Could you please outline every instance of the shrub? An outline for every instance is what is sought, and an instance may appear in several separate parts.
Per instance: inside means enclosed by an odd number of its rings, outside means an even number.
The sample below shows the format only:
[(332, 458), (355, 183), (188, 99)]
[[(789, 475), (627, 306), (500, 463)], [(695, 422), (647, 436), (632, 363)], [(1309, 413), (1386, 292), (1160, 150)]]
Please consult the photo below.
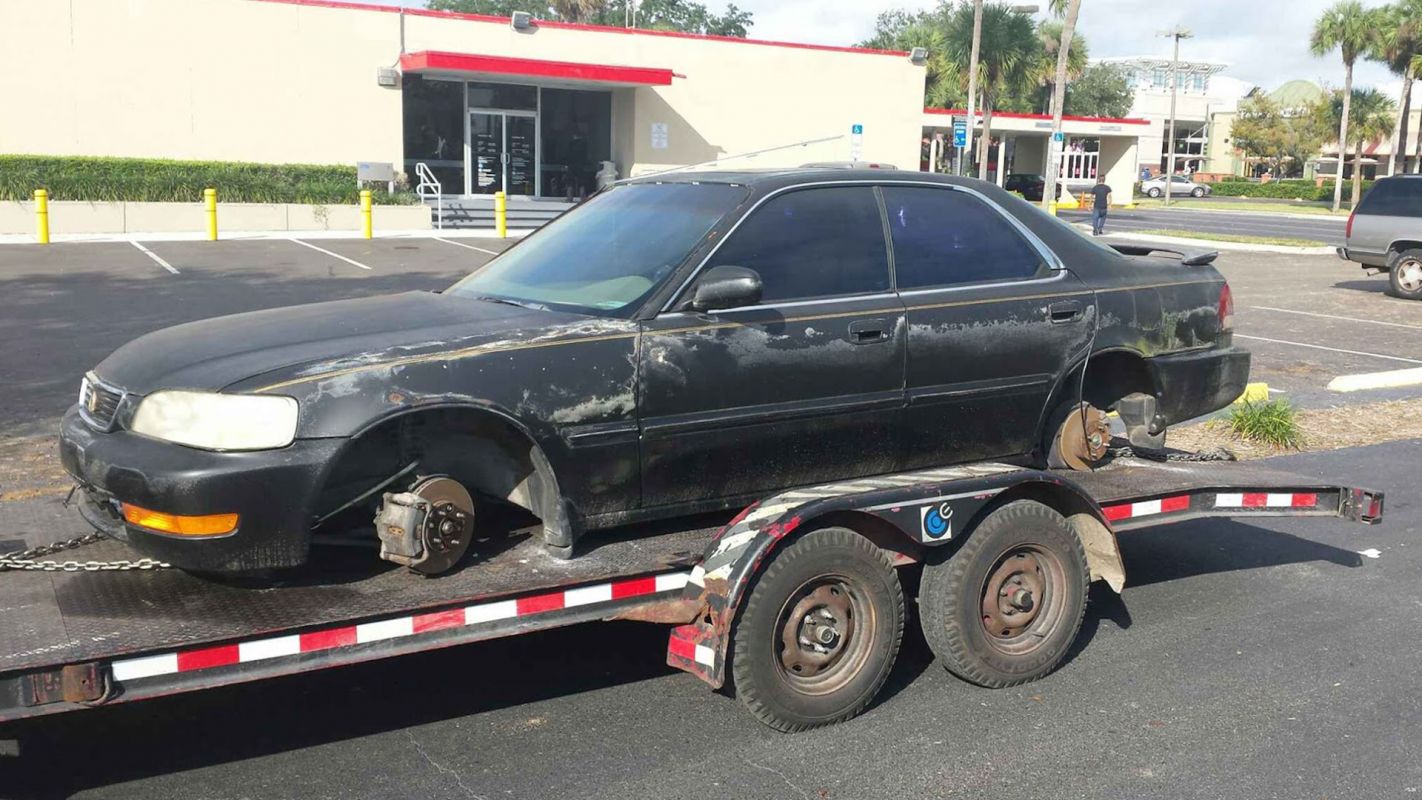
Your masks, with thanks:
[[(217, 188), (219, 201), (272, 203), (353, 204), (359, 201), (355, 166), (196, 161), (126, 158), (0, 155), (0, 200), (28, 200), (39, 187), (48, 190), (51, 201), (156, 201), (201, 202), (204, 188)], [(371, 186), (374, 202), (385, 204), (407, 204), (419, 202), (410, 192), (387, 193), (384, 187)]]
[(1300, 447), (1302, 438), (1293, 407), (1287, 401), (1277, 400), (1258, 402), (1242, 402), (1232, 406), (1226, 421), (1229, 428), (1237, 435), (1246, 440), (1275, 446), (1296, 449)]
[[(1214, 195), (1256, 198), (1287, 199), (1298, 199), (1319, 201), (1331, 200), (1333, 191), (1332, 180), (1325, 180), (1322, 186), (1317, 186), (1311, 181), (1290, 179), (1262, 183), (1234, 181), (1222, 181), (1214, 185), (1213, 190)], [(1350, 181), (1344, 185), (1345, 197), (1350, 197)], [(1365, 180), (1362, 187), (1364, 192), (1372, 186), (1372, 181)]]

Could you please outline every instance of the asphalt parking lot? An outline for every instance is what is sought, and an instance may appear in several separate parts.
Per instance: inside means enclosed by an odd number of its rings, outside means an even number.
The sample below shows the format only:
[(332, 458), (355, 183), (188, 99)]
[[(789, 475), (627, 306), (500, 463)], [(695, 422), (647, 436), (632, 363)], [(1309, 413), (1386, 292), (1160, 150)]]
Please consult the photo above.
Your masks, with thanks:
[[(1314, 241), (1330, 246), (1343, 245), (1346, 218), (1319, 215), (1295, 216), (1214, 210), (1195, 210), (1173, 207), (1169, 209), (1110, 210), (1105, 227), (1108, 233), (1126, 233), (1150, 230), (1173, 230)], [(1061, 211), (1060, 216), (1073, 222), (1091, 223), (1091, 211)]]

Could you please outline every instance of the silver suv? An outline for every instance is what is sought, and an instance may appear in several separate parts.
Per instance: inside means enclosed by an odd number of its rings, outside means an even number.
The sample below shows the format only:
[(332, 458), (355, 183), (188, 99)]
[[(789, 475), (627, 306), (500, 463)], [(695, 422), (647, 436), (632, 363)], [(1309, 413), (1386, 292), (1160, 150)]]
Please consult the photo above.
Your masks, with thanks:
[(1389, 294), (1405, 299), (1422, 300), (1422, 175), (1400, 175), (1379, 180), (1363, 198), (1348, 220), (1346, 230), (1346, 244), (1337, 250), (1340, 257), (1360, 264), (1372, 274), (1383, 271), (1389, 272)]

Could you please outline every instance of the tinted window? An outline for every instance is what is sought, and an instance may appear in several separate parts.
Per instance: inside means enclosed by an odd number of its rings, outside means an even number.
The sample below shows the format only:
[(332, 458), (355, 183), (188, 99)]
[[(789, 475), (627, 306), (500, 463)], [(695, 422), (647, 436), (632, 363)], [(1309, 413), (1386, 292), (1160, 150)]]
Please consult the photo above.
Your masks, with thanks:
[(1364, 215), (1413, 216), (1422, 216), (1422, 180), (1412, 179), (1385, 179), (1377, 182), (1364, 197), (1359, 206), (1358, 213)]
[(626, 316), (684, 261), (687, 255), (721, 219), (745, 198), (748, 190), (740, 186), (710, 183), (631, 184), (612, 187), (563, 215), (452, 287), (450, 294), (483, 297), (609, 316)]
[(745, 220), (714, 257), (712, 265), (738, 265), (758, 271), (763, 281), (763, 302), (888, 291), (890, 280), (882, 224), (873, 190), (868, 187), (837, 187), (793, 191), (770, 199)]
[(888, 210), (898, 287), (902, 290), (981, 281), (996, 281), (1027, 278), (1036, 275), (1043, 262), (1040, 255), (1002, 215), (983, 201), (967, 193), (945, 189), (885, 187), (883, 191)]

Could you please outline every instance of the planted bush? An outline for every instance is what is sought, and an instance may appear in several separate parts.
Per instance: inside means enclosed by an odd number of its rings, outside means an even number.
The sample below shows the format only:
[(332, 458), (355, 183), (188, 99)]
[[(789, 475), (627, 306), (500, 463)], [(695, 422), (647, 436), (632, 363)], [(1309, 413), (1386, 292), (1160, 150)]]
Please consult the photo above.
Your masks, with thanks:
[[(1333, 193), (1333, 185), (1331, 180), (1325, 180), (1321, 186), (1315, 186), (1314, 181), (1294, 180), (1273, 181), (1264, 183), (1241, 181), (1222, 181), (1213, 185), (1213, 194), (1220, 196), (1281, 199), (1298, 199), (1318, 201), (1331, 200)], [(1364, 192), (1374, 183), (1366, 180), (1361, 184)], [(1345, 183), (1345, 197), (1350, 197), (1351, 187)]]
[[(216, 188), (221, 202), (352, 204), (359, 202), (355, 166), (257, 163), (124, 158), (0, 155), (0, 200), (31, 200), (35, 189), (46, 188), (52, 201), (201, 202), (204, 188)], [(419, 201), (409, 192), (388, 193), (383, 186), (371, 185), (374, 202), (385, 204), (411, 204)]]
[(1279, 399), (1260, 402), (1242, 402), (1232, 406), (1226, 421), (1229, 428), (1240, 438), (1253, 442), (1285, 448), (1298, 449), (1302, 443), (1302, 434), (1295, 416), (1295, 409), (1287, 402)]

